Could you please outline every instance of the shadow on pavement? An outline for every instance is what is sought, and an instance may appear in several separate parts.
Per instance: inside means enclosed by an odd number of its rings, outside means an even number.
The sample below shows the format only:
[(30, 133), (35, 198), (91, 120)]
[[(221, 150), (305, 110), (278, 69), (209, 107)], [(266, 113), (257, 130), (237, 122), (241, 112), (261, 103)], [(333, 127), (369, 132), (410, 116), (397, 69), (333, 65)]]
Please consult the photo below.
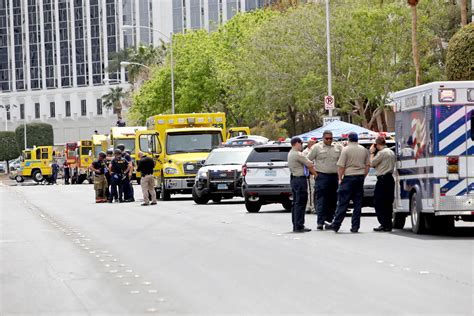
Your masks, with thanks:
[(474, 227), (455, 227), (454, 231), (448, 232), (434, 232), (429, 234), (423, 235), (418, 235), (412, 232), (410, 228), (406, 228), (402, 230), (394, 230), (390, 233), (398, 236), (421, 240), (470, 240), (474, 239)]

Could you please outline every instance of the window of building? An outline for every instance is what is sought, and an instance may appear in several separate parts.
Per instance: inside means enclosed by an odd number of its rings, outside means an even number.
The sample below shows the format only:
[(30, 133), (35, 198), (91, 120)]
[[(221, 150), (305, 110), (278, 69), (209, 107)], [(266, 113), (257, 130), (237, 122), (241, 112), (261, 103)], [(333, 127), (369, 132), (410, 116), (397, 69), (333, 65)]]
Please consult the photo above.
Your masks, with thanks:
[(81, 116), (86, 116), (87, 114), (87, 107), (86, 100), (81, 100)]
[(24, 104), (20, 104), (20, 119), (25, 119), (25, 109)]
[(55, 117), (55, 102), (50, 102), (50, 117), (53, 118)]
[(102, 115), (103, 113), (102, 99), (97, 99), (97, 115)]
[(10, 106), (7, 105), (6, 107), (8, 107), (4, 110), (6, 110), (7, 119), (8, 121), (11, 120), (11, 110)]
[(70, 117), (71, 115), (71, 108), (70, 101), (66, 101), (65, 104), (65, 115), (66, 117)]
[(35, 118), (38, 119), (40, 118), (40, 103), (35, 103)]

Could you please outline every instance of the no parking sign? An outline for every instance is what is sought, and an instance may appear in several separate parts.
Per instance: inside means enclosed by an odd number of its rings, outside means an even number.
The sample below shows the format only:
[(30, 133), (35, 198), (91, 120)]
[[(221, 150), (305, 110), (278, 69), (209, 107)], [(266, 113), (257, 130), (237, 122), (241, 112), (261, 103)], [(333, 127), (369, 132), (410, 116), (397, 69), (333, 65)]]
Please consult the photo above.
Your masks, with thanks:
[(325, 96), (324, 100), (324, 104), (325, 110), (333, 110), (335, 107), (335, 101), (334, 96)]

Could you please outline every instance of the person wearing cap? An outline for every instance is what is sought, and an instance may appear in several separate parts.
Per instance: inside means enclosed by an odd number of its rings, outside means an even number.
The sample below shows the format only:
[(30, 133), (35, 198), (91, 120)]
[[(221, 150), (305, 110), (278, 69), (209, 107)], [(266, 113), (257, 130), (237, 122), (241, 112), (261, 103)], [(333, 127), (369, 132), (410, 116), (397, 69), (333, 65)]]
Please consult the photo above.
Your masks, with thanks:
[(386, 146), (386, 141), (384, 136), (379, 136), (371, 147), (370, 150), (370, 158), (371, 166), (375, 168), (377, 179), (374, 192), (374, 206), (377, 218), (379, 222), (380, 226), (372, 230), (377, 232), (390, 232), (392, 229), (392, 219), (395, 183), (392, 175), (395, 168), (396, 158), (394, 152)]
[(122, 157), (122, 153), (120, 149), (114, 149), (114, 157), (110, 163), (109, 167), (111, 175), (111, 190), (109, 198), (109, 203), (112, 203), (113, 201), (123, 203), (123, 189), (122, 180), (126, 171), (127, 171), (128, 162)]
[(337, 205), (338, 177), (338, 168), (337, 164), (344, 146), (333, 142), (333, 135), (331, 131), (327, 130), (323, 132), (322, 142), (315, 145), (307, 158), (314, 161), (315, 166), (318, 176), (315, 181), (316, 206), (317, 214), (317, 230), (323, 230), (324, 222), (333, 220)]
[[(308, 201), (306, 207), (306, 213), (308, 214), (315, 213), (314, 201), (314, 197), (315, 191), (314, 192), (315, 179), (313, 175), (309, 175), (307, 182), (308, 182)], [(312, 138), (308, 140), (307, 146), (303, 151), (303, 155), (307, 158), (312, 149), (317, 142), (316, 138)]]
[(342, 151), (339, 159), (337, 163), (338, 167), (338, 179), (339, 183), (337, 208), (332, 222), (326, 222), (326, 229), (338, 232), (347, 212), (350, 200), (352, 200), (354, 205), (352, 216), (351, 232), (356, 233), (359, 231), (362, 206), (364, 180), (369, 170), (369, 152), (362, 146), (358, 144), (358, 135), (352, 131), (348, 136), (349, 143)]
[(143, 152), (139, 152), (138, 155), (139, 160), (138, 162), (137, 171), (141, 172), (141, 181), (140, 183), (142, 190), (144, 201), (141, 205), (144, 206), (148, 206), (150, 203), (150, 196), (151, 198), (151, 205), (156, 205), (157, 201), (155, 189), (155, 180), (153, 174), (155, 165), (155, 161), (149, 156), (145, 156)]
[(134, 200), (133, 188), (131, 182), (132, 175), (133, 171), (133, 162), (131, 157), (130, 152), (126, 151), (125, 147), (126, 146), (122, 144), (118, 144), (116, 147), (121, 150), (122, 154), (122, 158), (126, 160), (128, 164), (126, 168), (123, 171), (122, 185), (123, 189), (124, 199), (125, 202), (133, 202)]
[(292, 148), (288, 155), (288, 164), (291, 174), (291, 181), (290, 179), (293, 197), (292, 217), (293, 227), (293, 232), (308, 232), (312, 230), (304, 226), (305, 220), (305, 209), (307, 202), (308, 196), (307, 177), (310, 173), (316, 176), (317, 175), (312, 162), (305, 157), (302, 152), (303, 148), (303, 143), (300, 137), (292, 137), (291, 142)]
[(94, 186), (96, 203), (102, 203), (107, 202), (106, 195), (106, 191), (108, 186), (107, 181), (105, 175), (107, 171), (106, 159), (106, 155), (104, 152), (100, 152), (97, 159), (93, 161), (89, 168), (90, 171), (94, 172)]

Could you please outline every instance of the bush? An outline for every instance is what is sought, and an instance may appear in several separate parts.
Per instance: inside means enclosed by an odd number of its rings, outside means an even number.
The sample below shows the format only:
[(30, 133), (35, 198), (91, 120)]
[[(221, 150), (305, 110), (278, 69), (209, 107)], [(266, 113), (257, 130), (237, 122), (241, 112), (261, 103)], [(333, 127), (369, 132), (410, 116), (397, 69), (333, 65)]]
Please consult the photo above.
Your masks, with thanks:
[(8, 161), (16, 158), (20, 155), (20, 151), (18, 149), (15, 137), (15, 133), (14, 132), (4, 131), (5, 132), (0, 132), (0, 161), (7, 161), (7, 173), (9, 169)]
[(446, 59), (446, 75), (448, 80), (456, 81), (465, 80), (474, 80), (474, 23), (470, 23), (459, 30), (451, 39), (449, 43)]
[[(53, 129), (52, 125), (44, 123), (31, 123), (26, 125), (27, 141), (27, 147), (31, 148), (34, 146), (50, 146), (54, 145), (54, 138)], [(21, 125), (16, 128), (15, 132), (16, 136), (16, 142), (19, 150), (24, 150), (24, 127), (25, 126)]]

